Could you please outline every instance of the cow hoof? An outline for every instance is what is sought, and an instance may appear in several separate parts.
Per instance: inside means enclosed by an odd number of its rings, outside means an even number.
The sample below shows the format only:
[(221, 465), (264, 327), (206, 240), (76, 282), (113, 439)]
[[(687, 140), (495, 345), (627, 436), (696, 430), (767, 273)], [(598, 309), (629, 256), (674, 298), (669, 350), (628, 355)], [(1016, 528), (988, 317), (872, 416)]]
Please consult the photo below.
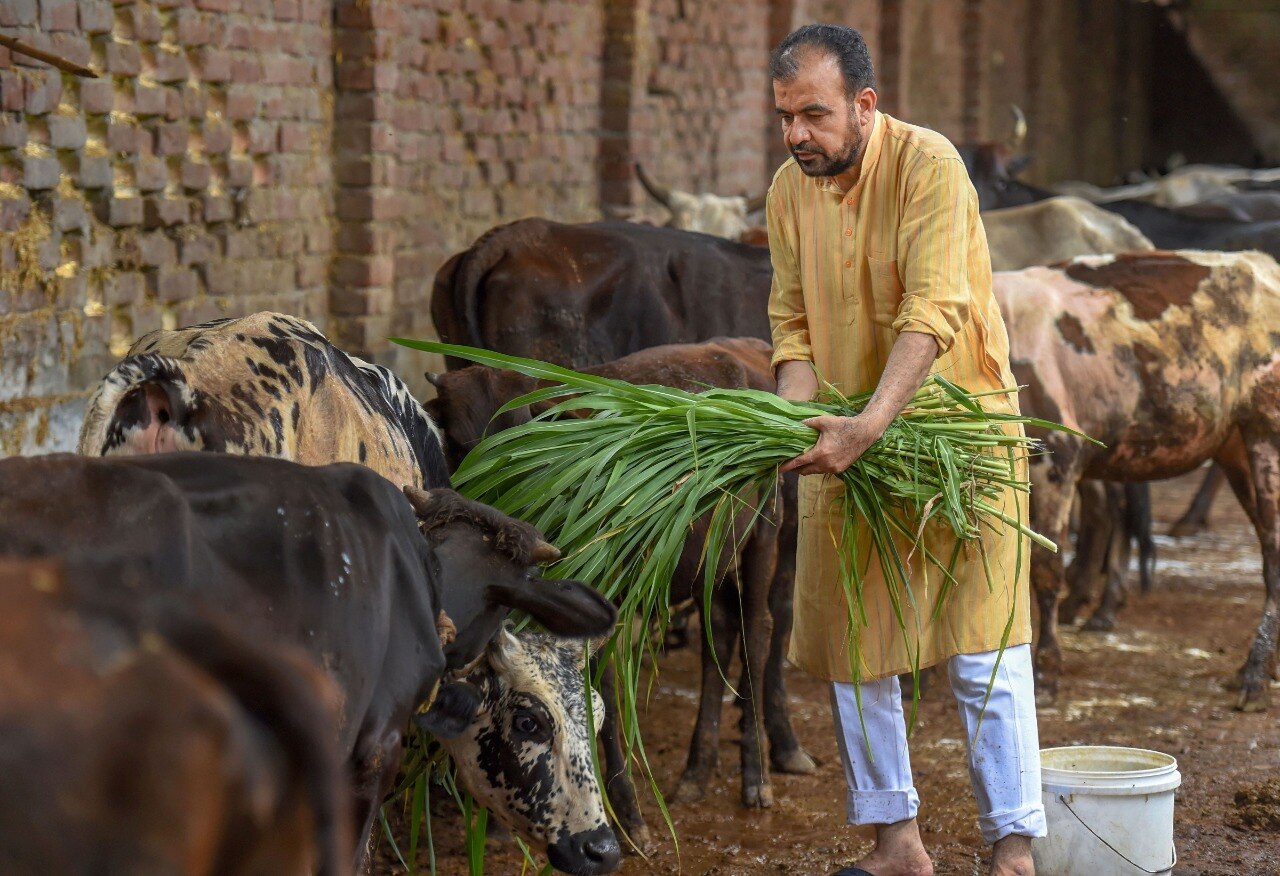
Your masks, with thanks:
[(1056, 683), (1038, 683), (1036, 689), (1036, 705), (1043, 708), (1052, 707), (1057, 703), (1057, 688)]
[(1194, 523), (1177, 522), (1169, 529), (1168, 536), (1174, 538), (1182, 538), (1195, 536), (1201, 534), (1205, 528), (1204, 524)]
[(620, 845), (624, 854), (633, 855), (647, 855), (654, 849), (651, 832), (646, 824), (640, 823), (624, 831), (620, 828), (615, 831), (618, 835)]
[(681, 779), (674, 791), (670, 796), (671, 801), (675, 803), (694, 803), (699, 802), (705, 798), (706, 794), (704, 783), (698, 780), (686, 777)]
[(1059, 607), (1057, 618), (1057, 622), (1059, 626), (1068, 627), (1074, 625), (1080, 608), (1080, 604), (1072, 604), (1068, 602), (1064, 602)]
[(817, 770), (818, 764), (817, 760), (801, 748), (797, 748), (790, 751), (776, 754), (771, 757), (771, 764), (773, 769), (779, 772), (787, 774), (803, 775), (812, 774)]
[(1239, 711), (1247, 713), (1265, 712), (1269, 707), (1270, 693), (1268, 684), (1265, 680), (1261, 682), (1245, 682), (1242, 687), (1240, 697), (1235, 708)]
[(769, 808), (773, 806), (774, 798), (771, 785), (767, 784), (751, 785), (743, 787), (743, 803), (748, 808)]
[(1082, 628), (1084, 631), (1097, 632), (1108, 632), (1113, 630), (1115, 625), (1114, 619), (1094, 614), (1086, 621)]

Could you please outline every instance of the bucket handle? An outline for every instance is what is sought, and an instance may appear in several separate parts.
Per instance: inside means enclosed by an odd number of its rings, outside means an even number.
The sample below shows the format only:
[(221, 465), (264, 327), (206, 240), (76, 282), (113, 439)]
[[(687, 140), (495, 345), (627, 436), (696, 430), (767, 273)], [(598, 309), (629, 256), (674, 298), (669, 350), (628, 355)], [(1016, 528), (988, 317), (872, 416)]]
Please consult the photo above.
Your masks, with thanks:
[(1066, 795), (1058, 794), (1057, 798), (1077, 820), (1083, 826), (1097, 839), (1104, 845), (1127, 863), (1144, 873), (1154, 876), (1168, 871), (1175, 867), (1177, 862), (1176, 843), (1172, 851), (1173, 859), (1169, 866), (1156, 870), (1149, 870), (1134, 862), (1113, 846), (1096, 832), (1076, 813), (1069, 803)]

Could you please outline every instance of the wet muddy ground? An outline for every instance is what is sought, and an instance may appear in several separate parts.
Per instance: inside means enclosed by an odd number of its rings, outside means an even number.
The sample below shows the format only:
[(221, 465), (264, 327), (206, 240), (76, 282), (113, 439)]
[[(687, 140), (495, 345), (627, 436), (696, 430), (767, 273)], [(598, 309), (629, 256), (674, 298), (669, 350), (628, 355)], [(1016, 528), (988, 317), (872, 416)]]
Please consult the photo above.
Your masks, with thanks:
[[(1280, 689), (1270, 713), (1244, 714), (1232, 710), (1234, 698), (1221, 684), (1243, 661), (1259, 618), (1263, 596), (1257, 539), (1234, 499), (1225, 492), (1215, 509), (1209, 534), (1177, 541), (1158, 536), (1157, 590), (1150, 594), (1132, 593), (1113, 633), (1064, 632), (1065, 670), (1058, 704), (1039, 712), (1042, 745), (1111, 744), (1157, 749), (1177, 756), (1184, 782), (1177, 796), (1175, 837), (1180, 861), (1176, 873), (1191, 876), (1280, 873), (1280, 831), (1237, 829), (1236, 791), (1280, 776)], [(765, 811), (746, 811), (739, 802), (737, 711), (726, 703), (720, 753), (721, 767), (703, 802), (672, 807), (679, 845), (663, 833), (656, 806), (646, 808), (658, 839), (648, 858), (628, 857), (622, 873), (756, 874), (826, 874), (853, 861), (870, 846), (870, 831), (843, 824), (843, 779), (836, 752), (825, 686), (792, 671), (789, 680), (794, 720), (802, 743), (822, 762), (814, 776), (774, 775), (775, 806)], [(987, 873), (964, 761), (962, 731), (944, 682), (928, 692), (911, 748), (917, 786), (922, 799), (921, 826), (939, 875)], [(691, 649), (670, 654), (663, 663), (644, 727), (646, 744), (664, 790), (672, 788), (682, 767), (693, 722), (697, 690), (697, 653)], [(436, 817), (437, 873), (468, 874), (459, 817), (442, 810)], [(1154, 509), (1160, 534), (1183, 511), (1199, 479), (1195, 474), (1154, 487)], [(521, 874), (523, 860), (513, 845), (491, 846), (484, 873)], [(378, 873), (404, 872), (390, 865), (384, 842)]]

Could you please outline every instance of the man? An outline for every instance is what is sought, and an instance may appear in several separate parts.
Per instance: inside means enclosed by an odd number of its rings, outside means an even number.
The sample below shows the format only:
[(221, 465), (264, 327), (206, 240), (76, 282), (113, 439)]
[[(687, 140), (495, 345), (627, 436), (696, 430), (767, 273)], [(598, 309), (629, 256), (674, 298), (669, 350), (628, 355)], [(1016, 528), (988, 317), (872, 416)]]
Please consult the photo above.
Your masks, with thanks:
[[(1033, 874), (1029, 838), (1045, 835), (1030, 647), (1028, 546), (1014, 530), (987, 531), (982, 550), (964, 550), (954, 573), (958, 583), (935, 618), (932, 612), (940, 576), (916, 550), (909, 561), (914, 602), (902, 600), (908, 634), (903, 636), (885, 583), (864, 536), (858, 541), (867, 622), (849, 619), (839, 566), (840, 480), (829, 476), (846, 470), (879, 437), (932, 371), (973, 392), (1016, 385), (1009, 368), (1007, 335), (991, 287), (990, 259), (973, 188), (955, 148), (943, 136), (878, 113), (871, 61), (860, 33), (845, 27), (809, 24), (788, 36), (770, 58), (776, 109), (792, 157), (775, 175), (766, 208), (774, 278), (770, 304), (779, 395), (796, 401), (814, 397), (820, 376), (848, 394), (876, 390), (866, 408), (855, 417), (820, 416), (807, 422), (820, 433), (815, 447), (783, 466), (802, 474), (800, 539), (791, 661), (831, 683), (833, 712), (848, 784), (848, 821), (877, 826), (873, 851), (837, 876), (927, 876), (933, 869), (917, 828), (918, 797), (912, 783), (898, 674), (910, 669), (917, 649), (921, 667), (946, 661), (969, 745), (969, 765), (984, 838), (993, 845), (991, 874)], [(946, 525), (929, 524), (923, 538), (936, 556), (951, 557)], [(1004, 510), (1026, 516), (1025, 498), (1008, 491)], [(1016, 411), (1016, 398), (995, 395), (991, 409)], [(996, 659), (1007, 627), (1009, 647)]]

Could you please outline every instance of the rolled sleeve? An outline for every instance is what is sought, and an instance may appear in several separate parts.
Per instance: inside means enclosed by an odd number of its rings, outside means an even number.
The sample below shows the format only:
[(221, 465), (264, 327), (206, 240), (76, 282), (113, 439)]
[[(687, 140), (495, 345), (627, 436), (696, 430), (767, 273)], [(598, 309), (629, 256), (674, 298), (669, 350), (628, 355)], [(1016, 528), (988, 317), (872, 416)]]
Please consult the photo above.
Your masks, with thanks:
[(784, 216), (774, 185), (769, 192), (766, 203), (766, 217), (773, 276), (768, 308), (774, 350), (771, 363), (775, 370), (783, 361), (812, 361), (813, 357), (807, 316), (796, 255), (797, 234), (793, 221)]
[(929, 334), (937, 340), (940, 356), (950, 350), (958, 333), (969, 319), (971, 296), (970, 235), (976, 223), (977, 213), (976, 194), (960, 159), (921, 156), (909, 177), (906, 202), (898, 235), (899, 266), (904, 289), (903, 300), (892, 326), (897, 333), (908, 331)]

